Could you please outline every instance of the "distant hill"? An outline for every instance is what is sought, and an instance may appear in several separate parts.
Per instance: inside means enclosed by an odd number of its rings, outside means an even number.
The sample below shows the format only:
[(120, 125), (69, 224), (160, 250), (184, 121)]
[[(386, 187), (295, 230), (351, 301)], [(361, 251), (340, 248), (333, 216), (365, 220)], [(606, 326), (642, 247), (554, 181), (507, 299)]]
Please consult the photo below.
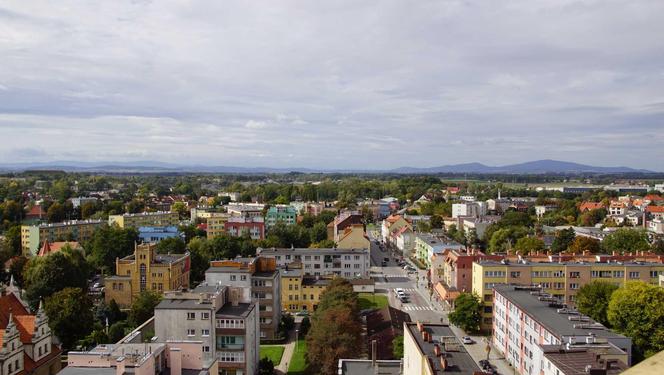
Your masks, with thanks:
[(183, 165), (153, 161), (117, 162), (90, 162), (60, 161), (41, 163), (10, 163), (0, 164), (0, 171), (11, 171), (42, 170), (47, 169), (74, 172), (148, 173), (167, 173), (188, 172), (211, 173), (255, 174), (268, 173), (288, 173), (292, 172), (307, 173), (381, 173), (414, 174), (460, 173), (483, 174), (544, 174), (548, 173), (567, 174), (590, 173), (657, 173), (652, 171), (621, 166), (615, 167), (597, 167), (570, 162), (551, 160), (539, 160), (517, 164), (498, 166), (489, 166), (479, 163), (469, 163), (420, 168), (416, 167), (403, 167), (387, 170), (331, 169), (300, 168), (296, 167), (288, 168), (215, 166), (191, 165)]

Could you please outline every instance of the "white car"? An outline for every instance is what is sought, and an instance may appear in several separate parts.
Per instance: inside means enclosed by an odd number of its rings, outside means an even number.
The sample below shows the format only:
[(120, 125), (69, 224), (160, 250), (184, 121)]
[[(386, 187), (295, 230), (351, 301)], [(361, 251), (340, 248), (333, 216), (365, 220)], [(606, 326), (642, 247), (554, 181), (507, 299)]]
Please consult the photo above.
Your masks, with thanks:
[(401, 295), (401, 294), (405, 295), (405, 291), (401, 288), (395, 288), (395, 292), (397, 295)]
[(462, 340), (463, 344), (473, 344), (474, 342), (475, 341), (471, 338), (467, 336), (463, 336), (465, 337), (462, 337)]

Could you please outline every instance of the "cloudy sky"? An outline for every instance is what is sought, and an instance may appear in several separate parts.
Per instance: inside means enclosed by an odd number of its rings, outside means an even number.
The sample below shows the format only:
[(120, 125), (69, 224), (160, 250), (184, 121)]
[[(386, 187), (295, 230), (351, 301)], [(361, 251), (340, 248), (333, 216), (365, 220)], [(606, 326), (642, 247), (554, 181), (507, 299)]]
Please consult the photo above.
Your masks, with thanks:
[(64, 160), (101, 161), (153, 160), (186, 164), (339, 168), (389, 168), (401, 166), (431, 166), (475, 161), (495, 165), (549, 158), (604, 166), (623, 165), (664, 171), (664, 0), (535, 1), (274, 1), (51, 1), (11, 0), (0, 3), (0, 163)]

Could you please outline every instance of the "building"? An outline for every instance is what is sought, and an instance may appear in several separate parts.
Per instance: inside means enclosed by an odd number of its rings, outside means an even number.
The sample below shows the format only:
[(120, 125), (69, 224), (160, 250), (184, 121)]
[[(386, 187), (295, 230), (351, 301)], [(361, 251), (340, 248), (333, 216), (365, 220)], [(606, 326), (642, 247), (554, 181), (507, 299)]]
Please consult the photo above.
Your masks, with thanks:
[(454, 241), (444, 239), (428, 233), (417, 233), (415, 236), (415, 254), (418, 260), (424, 264), (427, 269), (431, 268), (431, 258), (437, 254), (442, 254), (443, 250), (448, 249), (455, 249), (460, 250), (465, 248), (465, 246)]
[(258, 305), (242, 297), (245, 293), (242, 287), (237, 287), (217, 285), (213, 286), (201, 285), (192, 291), (167, 293), (155, 309), (155, 335), (162, 340), (191, 341), (199, 342), (203, 360), (217, 360), (220, 374), (254, 374), (257, 370), (259, 351), (259, 334)]
[(105, 278), (105, 299), (108, 304), (113, 298), (118, 305), (126, 307), (130, 305), (140, 292), (147, 290), (155, 291), (160, 293), (173, 290), (179, 290), (189, 287), (190, 259), (189, 253), (181, 254), (156, 254), (156, 244), (142, 244), (136, 246), (133, 254), (121, 259), (116, 259), (116, 275)]
[(179, 231), (178, 227), (174, 226), (160, 227), (154, 227), (144, 226), (138, 228), (139, 238), (142, 243), (157, 243), (164, 239), (169, 238), (180, 238), (184, 241), (184, 233)]
[(338, 370), (337, 375), (363, 375), (370, 374), (393, 375), (399, 375), (403, 374), (402, 369), (402, 360), (379, 360), (357, 359), (339, 359)]
[(71, 241), (53, 242), (44, 241), (44, 242), (37, 255), (40, 257), (49, 255), (68, 247), (74, 250), (81, 250), (84, 255), (84, 250), (79, 243), (75, 241)]
[[(254, 240), (261, 240), (265, 238), (265, 225), (263, 217), (230, 217), (223, 225), (226, 233), (231, 236), (236, 237), (248, 236)], [(208, 223), (214, 219), (208, 219)], [(210, 232), (208, 232), (208, 237), (210, 237)]]
[(647, 222), (647, 225), (648, 231), (658, 234), (664, 234), (664, 219), (654, 219), (652, 220)]
[(206, 231), (207, 235), (207, 239), (209, 240), (222, 235), (226, 233), (226, 228), (225, 224), (230, 218), (232, 214), (224, 213), (214, 213), (206, 218), (207, 227)]
[(462, 227), (467, 237), (469, 236), (472, 231), (475, 231), (477, 238), (483, 238), (484, 234), (486, 230), (490, 225), (495, 223), (500, 220), (500, 216), (483, 216), (475, 218), (463, 218), (460, 227)]
[(410, 226), (403, 226), (398, 230), (390, 235), (390, 241), (401, 253), (403, 257), (407, 258), (411, 256), (415, 247), (415, 233)]
[(433, 375), (443, 373), (447, 371), (466, 374), (481, 373), (481, 370), (456, 337), (449, 326), (440, 324), (404, 323), (404, 340), (403, 375)]
[(335, 241), (338, 248), (342, 249), (365, 248), (369, 249), (370, 245), (370, 241), (365, 232), (364, 225), (360, 223), (361, 224), (355, 224), (348, 226), (347, 225), (341, 234), (340, 232), (337, 238), (339, 238)]
[(53, 336), (48, 324), (48, 319), (41, 304), (35, 315), (31, 314), (27, 307), (21, 299), (19, 290), (14, 286), (12, 278), (7, 288), (0, 288), (0, 374), (17, 375), (33, 374), (38, 375), (52, 375), (58, 373), (61, 367), (61, 351), (53, 342)]
[(108, 222), (109, 225), (117, 224), (121, 228), (155, 227), (177, 226), (180, 221), (178, 212), (162, 211), (157, 212), (151, 212), (135, 213), (131, 214), (127, 213), (119, 215), (109, 215)]
[(70, 198), (69, 200), (71, 201), (73, 208), (78, 208), (82, 206), (84, 204), (88, 202), (96, 203), (99, 199), (95, 197), (76, 197), (74, 198)]
[(201, 343), (192, 340), (159, 342), (108, 344), (99, 345), (87, 352), (79, 352), (69, 351), (67, 359), (67, 366), (58, 375), (108, 375), (131, 374), (161, 374), (180, 375), (203, 374), (219, 374), (218, 364), (217, 360), (204, 360)]
[(484, 202), (468, 202), (464, 203), (458, 203), (452, 204), (452, 218), (467, 217), (477, 217), (485, 215), (487, 211), (487, 204)]
[(386, 197), (378, 201), (378, 209), (377, 211), (378, 215), (378, 219), (382, 219), (388, 217), (393, 212), (399, 209), (400, 207), (398, 199), (391, 197)]
[(610, 330), (598, 323), (570, 308), (551, 295), (543, 292), (540, 288), (526, 287), (511, 285), (499, 285), (494, 288), (494, 303), (492, 344), (520, 374), (573, 374), (584, 373), (587, 366), (599, 367), (599, 359), (617, 359), (622, 365), (613, 364), (615, 369), (625, 369), (630, 362), (632, 344), (631, 339)]
[(492, 329), (493, 297), (493, 288), (499, 284), (539, 285), (542, 289), (570, 307), (574, 307), (575, 296), (581, 286), (598, 279), (614, 283), (622, 286), (626, 281), (639, 280), (657, 285), (659, 275), (664, 273), (664, 264), (645, 262), (629, 258), (613, 257), (603, 255), (592, 255), (574, 260), (556, 259), (539, 262), (533, 262), (523, 259), (513, 262), (506, 259), (501, 261), (487, 260), (480, 260), (473, 263), (472, 282), (472, 291), (482, 299), (484, 304), (483, 318), (481, 328), (486, 331)]
[(22, 251), (24, 255), (32, 256), (36, 255), (40, 246), (45, 241), (51, 242), (62, 241), (72, 241), (85, 242), (91, 239), (93, 234), (96, 229), (106, 225), (105, 221), (97, 220), (82, 220), (78, 221), (70, 221), (58, 223), (34, 225), (21, 225), (21, 237)]
[(546, 205), (536, 205), (535, 207), (535, 211), (536, 215), (540, 220), (547, 212), (552, 212), (558, 209), (558, 205), (548, 204)]
[(382, 241), (389, 244), (392, 238), (392, 234), (400, 230), (402, 227), (407, 226), (412, 229), (412, 225), (405, 218), (400, 215), (390, 215), (382, 221), (381, 230)]
[(261, 256), (275, 259), (277, 267), (285, 268), (288, 267), (292, 268), (294, 263), (300, 264), (305, 275), (321, 276), (328, 275), (337, 275), (348, 279), (369, 277), (370, 265), (369, 248), (355, 249), (323, 248), (262, 248), (258, 247), (256, 251), (257, 256)]
[(277, 205), (269, 207), (265, 215), (265, 223), (267, 230), (274, 226), (278, 223), (282, 223), (288, 225), (292, 225), (296, 224), (297, 216), (297, 211), (293, 207), (286, 205)]
[(340, 236), (344, 233), (345, 229), (349, 227), (354, 225), (363, 224), (363, 217), (359, 211), (343, 211), (337, 215), (334, 220), (327, 225), (327, 239), (338, 243)]
[(237, 203), (235, 204), (229, 204), (226, 208), (227, 212), (233, 216), (254, 217), (258, 216), (263, 217), (263, 211), (266, 205), (258, 203)]
[(207, 285), (226, 285), (234, 287), (242, 287), (247, 295), (243, 295), (244, 300), (252, 300), (259, 308), (260, 338), (272, 340), (278, 338), (279, 326), (281, 319), (281, 287), (280, 270), (276, 268), (275, 259), (260, 257), (254, 258), (240, 258), (211, 262), (211, 267), (205, 272), (205, 281)]

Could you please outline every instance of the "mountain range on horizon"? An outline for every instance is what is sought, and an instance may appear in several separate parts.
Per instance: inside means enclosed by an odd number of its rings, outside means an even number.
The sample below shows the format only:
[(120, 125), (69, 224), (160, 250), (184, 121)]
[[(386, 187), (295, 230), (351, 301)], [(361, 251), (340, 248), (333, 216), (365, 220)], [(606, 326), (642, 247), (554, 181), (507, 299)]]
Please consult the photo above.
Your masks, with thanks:
[(247, 167), (192, 165), (186, 165), (153, 161), (103, 162), (59, 161), (36, 163), (0, 163), (0, 170), (9, 172), (42, 169), (64, 170), (68, 172), (163, 173), (191, 172), (210, 173), (245, 173), (249, 174), (266, 173), (287, 173), (291, 172), (312, 173), (381, 173), (414, 174), (462, 173), (481, 174), (542, 174), (553, 173), (557, 174), (602, 173), (658, 173), (653, 171), (622, 166), (608, 167), (601, 167), (563, 161), (546, 159), (500, 166), (489, 166), (478, 162), (447, 165), (432, 167), (402, 167), (391, 169), (336, 169), (288, 167), (281, 168), (269, 167)]

